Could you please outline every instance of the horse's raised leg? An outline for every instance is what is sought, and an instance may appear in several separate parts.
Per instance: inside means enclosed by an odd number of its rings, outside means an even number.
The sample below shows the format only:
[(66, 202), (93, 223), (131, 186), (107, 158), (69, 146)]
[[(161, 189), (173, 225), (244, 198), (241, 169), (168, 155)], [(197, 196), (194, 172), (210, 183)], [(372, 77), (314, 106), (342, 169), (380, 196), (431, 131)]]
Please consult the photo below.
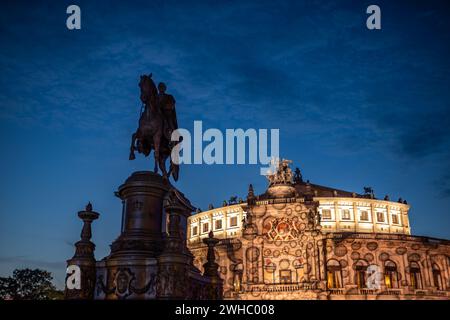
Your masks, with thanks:
[(132, 134), (132, 138), (131, 142), (130, 151), (129, 160), (134, 160), (135, 158), (134, 149), (135, 151), (135, 142), (136, 140), (137, 132)]
[(178, 180), (179, 172), (179, 166), (178, 164), (174, 164), (171, 160), (170, 164), (169, 177), (171, 173), (173, 178), (176, 182)]
[(171, 174), (173, 169), (173, 165), (171, 161), (169, 161), (169, 169), (168, 173), (167, 173), (170, 178), (170, 176)]
[(157, 173), (158, 173), (158, 166), (160, 158), (160, 149), (161, 135), (156, 135), (153, 137), (154, 143), (154, 155), (155, 163), (154, 172)]
[(163, 179), (168, 179), (168, 174), (167, 172), (165, 163), (166, 163), (167, 156), (163, 154), (160, 154), (159, 167), (161, 170), (163, 175)]

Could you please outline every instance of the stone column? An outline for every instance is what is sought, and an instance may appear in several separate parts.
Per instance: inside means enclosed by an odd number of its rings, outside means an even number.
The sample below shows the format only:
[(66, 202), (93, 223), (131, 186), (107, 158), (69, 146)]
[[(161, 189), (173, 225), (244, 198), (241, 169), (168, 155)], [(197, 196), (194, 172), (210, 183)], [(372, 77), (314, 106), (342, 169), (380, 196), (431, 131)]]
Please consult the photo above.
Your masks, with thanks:
[(224, 224), (224, 238), (225, 238), (229, 237), (227, 236), (228, 232), (228, 216), (226, 210), (225, 210), (223, 214)]
[(214, 222), (215, 222), (214, 218), (212, 213), (210, 213), (212, 212), (208, 213), (210, 220), (209, 218), (210, 222), (210, 227), (209, 231), (213, 231), (215, 228)]
[(388, 205), (386, 205), (386, 212), (387, 216), (388, 228), (389, 233), (391, 233), (392, 219), (390, 212), (390, 206)]
[(449, 290), (449, 285), (450, 277), (449, 272), (450, 268), (447, 257), (444, 257), (443, 260), (443, 266), (444, 270), (441, 271), (442, 282), (443, 286), (443, 290)]
[[(403, 290), (403, 293), (409, 293), (410, 291), (410, 281), (409, 274), (407, 271), (408, 268), (409, 270), (409, 263), (407, 260), (407, 253), (405, 253), (401, 256), (402, 258), (401, 260), (403, 268), (402, 273), (402, 279), (400, 282), (400, 286)], [(405, 283), (405, 285), (401, 284), (404, 283)]]
[(405, 229), (407, 233), (407, 234), (411, 234), (410, 229), (411, 231), (411, 226), (409, 220), (408, 213), (407, 209), (404, 213), (405, 225), (407, 225), (407, 229), (406, 227)]
[(428, 280), (425, 280), (425, 289), (428, 289), (427, 286), (432, 287), (435, 289), (433, 281), (432, 267), (432, 263), (430, 255), (430, 250), (426, 250), (425, 253), (425, 261), (426, 265), (424, 266), (426, 275), (427, 275)]
[(67, 260), (68, 273), (66, 278), (65, 299), (93, 299), (96, 279), (96, 261), (94, 256), (95, 244), (89, 240), (92, 238), (91, 223), (99, 217), (99, 213), (92, 211), (92, 206), (89, 202), (85, 210), (78, 212), (78, 216), (83, 222), (83, 227), (81, 233), (81, 240), (75, 244), (76, 250), (75, 254), (71, 259)]
[(223, 286), (223, 282), (219, 275), (218, 268), (219, 270), (219, 265), (215, 261), (215, 254), (214, 250), (215, 246), (219, 243), (219, 239), (214, 238), (214, 235), (212, 231), (210, 231), (207, 238), (203, 239), (203, 241), (207, 246), (208, 250), (207, 255), (207, 262), (203, 265), (204, 269), (204, 276), (210, 278), (210, 286), (211, 286), (210, 290), (212, 294), (212, 299), (222, 299), (222, 295), (223, 291), (222, 286)]
[(377, 219), (376, 214), (375, 212), (373, 203), (371, 203), (370, 210), (371, 210), (372, 224), (372, 231), (375, 232), (376, 232), (377, 228), (376, 227)]
[(203, 241), (207, 246), (208, 249), (207, 254), (207, 262), (203, 265), (204, 269), (204, 275), (209, 277), (218, 278), (219, 276), (218, 270), (219, 266), (215, 261), (215, 257), (214, 248), (218, 243), (220, 240), (214, 238), (214, 235), (212, 231), (210, 231), (207, 238), (203, 239)]
[(335, 219), (336, 231), (338, 232), (342, 231), (340, 229), (340, 217), (338, 211), (338, 205), (337, 201), (334, 201), (334, 213)]
[(164, 199), (164, 206), (166, 213), (169, 217), (168, 233), (164, 242), (164, 250), (158, 258), (158, 277), (156, 294), (158, 299), (184, 299), (191, 296), (189, 273), (193, 268), (192, 262), (194, 257), (186, 247), (186, 234), (187, 218), (194, 209), (179, 191), (174, 188), (167, 193)]

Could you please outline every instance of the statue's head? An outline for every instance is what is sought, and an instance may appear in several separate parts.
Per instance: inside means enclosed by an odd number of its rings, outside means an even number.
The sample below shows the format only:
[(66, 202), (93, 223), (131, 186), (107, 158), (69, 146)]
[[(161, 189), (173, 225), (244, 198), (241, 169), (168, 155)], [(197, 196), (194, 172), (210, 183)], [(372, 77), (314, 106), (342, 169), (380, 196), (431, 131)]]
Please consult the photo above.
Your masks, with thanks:
[(164, 94), (167, 88), (165, 84), (166, 83), (160, 82), (158, 85), (158, 90), (160, 94)]

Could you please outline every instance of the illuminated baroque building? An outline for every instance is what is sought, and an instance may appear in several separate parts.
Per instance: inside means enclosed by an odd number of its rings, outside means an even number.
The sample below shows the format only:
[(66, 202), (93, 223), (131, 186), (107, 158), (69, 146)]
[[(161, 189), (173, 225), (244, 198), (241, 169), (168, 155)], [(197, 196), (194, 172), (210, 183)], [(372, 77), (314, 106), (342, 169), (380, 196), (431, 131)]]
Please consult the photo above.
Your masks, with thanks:
[(256, 197), (251, 184), (246, 201), (234, 201), (221, 207), (198, 213), (188, 218), (188, 247), (194, 255), (194, 264), (201, 270), (208, 250), (202, 240), (212, 231), (220, 241), (215, 250), (221, 278), (224, 280), (223, 295), (227, 299), (448, 299), (450, 284), (450, 241), (419, 236), (412, 236), (408, 217), (409, 205), (404, 200), (390, 201), (387, 196), (382, 200), (376, 198), (370, 188), (366, 188), (363, 195), (322, 186), (303, 181), (299, 169), (292, 173), (286, 159), (277, 164), (277, 171), (269, 176), (269, 186), (265, 193)]

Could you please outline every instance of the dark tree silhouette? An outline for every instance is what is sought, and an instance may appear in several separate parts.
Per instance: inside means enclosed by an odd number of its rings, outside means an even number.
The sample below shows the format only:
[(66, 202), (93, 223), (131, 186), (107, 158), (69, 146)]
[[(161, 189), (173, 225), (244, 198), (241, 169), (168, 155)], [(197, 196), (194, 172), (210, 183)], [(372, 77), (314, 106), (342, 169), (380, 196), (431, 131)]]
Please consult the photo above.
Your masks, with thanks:
[(27, 268), (25, 269), (17, 269), (13, 271), (13, 277), (0, 277), (0, 299), (5, 300), (5, 299), (22, 300), (38, 300), (57, 299), (61, 297), (61, 292), (57, 290), (52, 283), (53, 278), (50, 272), (44, 270), (36, 269), (32, 270)]

